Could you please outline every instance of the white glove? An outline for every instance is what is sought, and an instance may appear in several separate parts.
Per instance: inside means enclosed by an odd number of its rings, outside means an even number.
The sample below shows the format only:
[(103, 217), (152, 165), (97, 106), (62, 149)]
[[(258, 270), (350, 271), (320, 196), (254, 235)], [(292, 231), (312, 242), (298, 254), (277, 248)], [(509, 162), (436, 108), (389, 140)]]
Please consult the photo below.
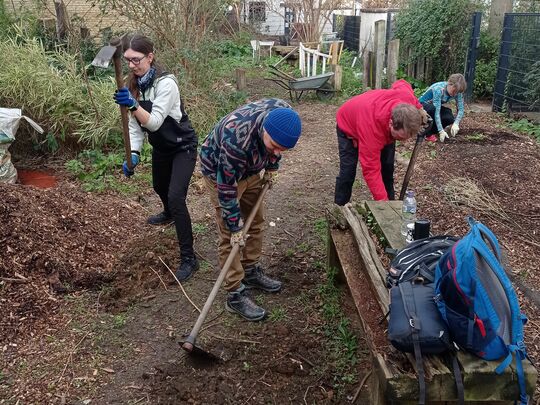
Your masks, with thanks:
[(440, 142), (444, 142), (445, 139), (449, 137), (446, 131), (443, 130), (439, 132), (439, 138)]
[(263, 177), (263, 183), (269, 183), (269, 187), (270, 189), (277, 183), (278, 173), (278, 172), (274, 170), (274, 171), (265, 170)]
[(230, 243), (232, 247), (233, 246), (237, 244), (241, 247), (245, 246), (245, 242), (242, 230), (239, 231), (231, 233)]
[(458, 134), (459, 128), (459, 127), (457, 123), (453, 123), (455, 124), (452, 124), (450, 134), (451, 132), (451, 136), (454, 137)]

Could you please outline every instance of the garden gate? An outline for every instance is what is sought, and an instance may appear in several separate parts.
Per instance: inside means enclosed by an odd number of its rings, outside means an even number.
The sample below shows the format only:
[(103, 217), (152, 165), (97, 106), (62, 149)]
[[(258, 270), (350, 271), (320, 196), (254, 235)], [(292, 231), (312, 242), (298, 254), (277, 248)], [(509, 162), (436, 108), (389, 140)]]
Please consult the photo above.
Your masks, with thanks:
[(540, 112), (540, 13), (506, 13), (504, 20), (500, 51), (492, 108), (496, 112), (532, 112)]
[(360, 16), (349, 16), (339, 15), (333, 14), (333, 31), (338, 33), (338, 38), (344, 40), (344, 48), (355, 52), (359, 52), (360, 21), (361, 21)]

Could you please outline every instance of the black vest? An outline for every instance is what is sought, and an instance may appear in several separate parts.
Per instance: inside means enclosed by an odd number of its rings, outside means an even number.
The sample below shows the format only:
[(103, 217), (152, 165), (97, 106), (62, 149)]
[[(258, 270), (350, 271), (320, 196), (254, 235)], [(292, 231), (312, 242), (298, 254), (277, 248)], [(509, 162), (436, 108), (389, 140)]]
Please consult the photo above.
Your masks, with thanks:
[[(166, 117), (163, 123), (157, 131), (150, 131), (142, 126), (142, 129), (148, 133), (148, 138), (149, 142), (155, 150), (161, 154), (173, 154), (184, 151), (191, 150), (196, 150), (198, 142), (196, 134), (192, 126), (181, 99), (180, 102), (180, 111), (182, 115), (180, 123), (170, 116)], [(149, 100), (140, 100), (139, 105), (151, 114), (153, 103)]]

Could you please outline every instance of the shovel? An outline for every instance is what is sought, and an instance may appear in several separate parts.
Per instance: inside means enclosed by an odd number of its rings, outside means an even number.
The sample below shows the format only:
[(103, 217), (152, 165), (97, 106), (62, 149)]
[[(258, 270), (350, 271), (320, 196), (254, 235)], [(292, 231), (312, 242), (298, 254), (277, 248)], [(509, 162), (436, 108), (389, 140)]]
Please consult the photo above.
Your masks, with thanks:
[(419, 153), (420, 147), (426, 136), (430, 130), (433, 124), (433, 120), (429, 117), (427, 126), (420, 131), (417, 135), (416, 141), (406, 172), (402, 185), (400, 193), (399, 200), (403, 200), (411, 177), (413, 172), (418, 153)]
[[(101, 68), (107, 68), (112, 59), (115, 72), (115, 77), (117, 88), (119, 89), (124, 86), (121, 63), (122, 43), (123, 37), (111, 39), (110, 44), (101, 48), (97, 55), (95, 57), (91, 64), (94, 66)], [(120, 107), (125, 154), (125, 159), (129, 170), (133, 171), (131, 156), (131, 150), (128, 123), (128, 116), (127, 107), (121, 105)]]
[[(198, 333), (206, 318), (219, 289), (235, 257), (239, 253), (240, 247), (237, 243), (232, 248), (224, 265), (220, 272), (218, 277), (195, 324), (189, 335), (182, 344), (182, 348), (190, 354), (204, 357), (210, 359), (219, 360), (219, 357), (206, 350), (203, 349), (195, 344)], [(261, 190), (258, 198), (244, 225), (243, 232), (245, 238), (254, 218), (254, 217), (263, 201), (264, 196), (271, 185), (267, 182)]]

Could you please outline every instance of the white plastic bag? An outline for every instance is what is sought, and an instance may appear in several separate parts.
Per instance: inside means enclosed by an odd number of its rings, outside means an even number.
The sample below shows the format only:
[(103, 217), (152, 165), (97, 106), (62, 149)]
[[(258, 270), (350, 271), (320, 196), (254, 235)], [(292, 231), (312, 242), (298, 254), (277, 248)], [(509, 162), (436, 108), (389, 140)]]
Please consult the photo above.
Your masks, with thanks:
[(29, 118), (23, 115), (21, 109), (0, 108), (0, 182), (7, 183), (15, 183), (17, 179), (17, 172), (11, 161), (11, 156), (8, 149), (11, 144), (15, 139), (15, 135), (19, 126), (20, 120), (24, 118), (34, 129), (40, 133), (43, 133), (43, 129), (39, 125)]

